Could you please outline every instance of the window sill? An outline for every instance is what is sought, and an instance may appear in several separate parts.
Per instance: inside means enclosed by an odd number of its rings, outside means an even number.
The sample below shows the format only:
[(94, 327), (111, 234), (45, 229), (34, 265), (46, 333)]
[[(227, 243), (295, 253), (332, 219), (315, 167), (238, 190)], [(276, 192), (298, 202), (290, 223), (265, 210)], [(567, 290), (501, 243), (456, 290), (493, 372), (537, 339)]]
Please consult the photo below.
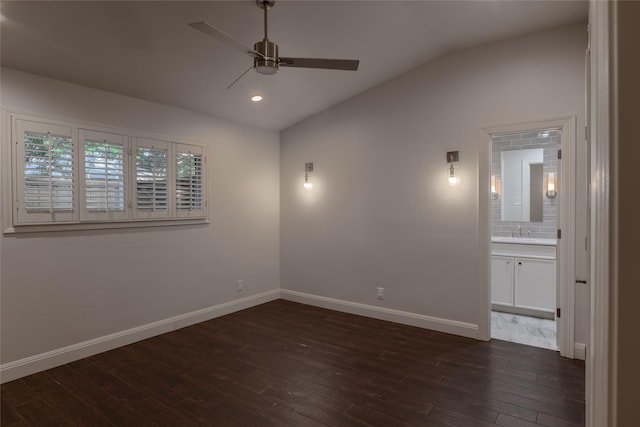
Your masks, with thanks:
[(178, 219), (168, 219), (146, 220), (142, 221), (136, 220), (113, 222), (85, 222), (81, 223), (73, 222), (67, 223), (16, 225), (7, 227), (3, 230), (3, 234), (14, 234), (44, 232), (73, 231), (92, 230), (115, 229), (138, 228), (175, 226), (192, 225), (209, 224), (208, 218), (182, 218)]

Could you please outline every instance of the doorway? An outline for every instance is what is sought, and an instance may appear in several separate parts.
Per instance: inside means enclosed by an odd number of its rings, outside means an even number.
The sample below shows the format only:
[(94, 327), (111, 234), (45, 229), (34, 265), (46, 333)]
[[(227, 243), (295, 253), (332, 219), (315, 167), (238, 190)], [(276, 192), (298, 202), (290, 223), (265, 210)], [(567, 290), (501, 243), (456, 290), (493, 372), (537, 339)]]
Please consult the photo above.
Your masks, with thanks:
[(557, 192), (558, 161), (557, 156), (562, 137), (561, 130), (557, 128), (518, 131), (517, 133), (491, 134), (491, 338), (554, 350), (558, 350), (556, 320), (557, 281), (556, 277), (558, 213)]
[[(575, 248), (573, 222), (575, 203), (573, 192), (562, 190), (574, 188), (575, 117), (560, 118), (482, 128), (479, 173), (480, 189), (480, 224), (483, 254), (486, 261), (486, 282), (481, 291), (484, 325), (479, 325), (479, 331), (487, 340), (492, 338), (492, 326), (499, 322), (504, 327), (508, 321), (523, 330), (529, 328), (548, 339), (550, 324), (531, 325), (530, 318), (551, 321), (555, 327), (557, 348), (563, 356), (574, 358), (574, 340), (574, 254)], [(503, 181), (511, 163), (511, 173), (518, 178), (515, 183)], [(493, 153), (493, 144), (504, 149)], [(509, 315), (526, 317), (503, 317), (504, 312)], [(542, 147), (542, 153), (530, 151)]]

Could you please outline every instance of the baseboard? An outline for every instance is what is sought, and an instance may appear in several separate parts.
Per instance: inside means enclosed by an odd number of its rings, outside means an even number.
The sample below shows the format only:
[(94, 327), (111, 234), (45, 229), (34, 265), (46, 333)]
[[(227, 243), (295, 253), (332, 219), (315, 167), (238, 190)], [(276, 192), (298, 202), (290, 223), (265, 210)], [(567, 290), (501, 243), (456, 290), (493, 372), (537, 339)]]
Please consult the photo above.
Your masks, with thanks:
[(398, 310), (352, 302), (348, 301), (308, 294), (290, 290), (280, 289), (281, 299), (300, 303), (368, 317), (443, 332), (478, 339), (478, 325)]
[(574, 359), (585, 360), (586, 360), (586, 344), (580, 343), (574, 343)]
[(274, 300), (280, 298), (280, 291), (276, 289), (255, 295), (198, 310), (97, 338), (0, 365), (0, 383), (4, 383), (38, 372), (49, 369), (106, 351), (195, 324)]

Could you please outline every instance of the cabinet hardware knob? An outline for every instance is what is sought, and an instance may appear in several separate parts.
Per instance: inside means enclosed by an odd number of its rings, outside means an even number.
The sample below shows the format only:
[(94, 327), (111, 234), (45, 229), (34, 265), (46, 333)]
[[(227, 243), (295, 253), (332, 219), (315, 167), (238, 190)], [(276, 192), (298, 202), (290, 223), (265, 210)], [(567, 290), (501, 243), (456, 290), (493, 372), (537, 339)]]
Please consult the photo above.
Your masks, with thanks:
[(518, 265), (522, 265), (522, 262), (518, 262)]

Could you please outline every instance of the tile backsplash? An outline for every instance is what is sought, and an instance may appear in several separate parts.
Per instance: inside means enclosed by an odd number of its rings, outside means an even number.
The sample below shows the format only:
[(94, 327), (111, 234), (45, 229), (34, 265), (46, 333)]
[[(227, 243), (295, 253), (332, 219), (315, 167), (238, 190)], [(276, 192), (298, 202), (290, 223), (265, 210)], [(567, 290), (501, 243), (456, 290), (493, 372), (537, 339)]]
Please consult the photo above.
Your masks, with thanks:
[[(557, 152), (560, 141), (561, 133), (558, 129), (545, 131), (496, 135), (492, 136), (492, 166), (491, 175), (497, 177), (502, 183), (501, 170), (501, 151), (543, 148), (543, 170), (544, 188), (546, 188), (549, 173), (554, 173), (558, 181), (557, 166)], [(543, 222), (529, 222), (501, 221), (501, 196), (491, 202), (492, 236), (517, 236), (520, 232), (523, 237), (556, 238), (557, 222), (557, 198), (548, 198), (545, 193), (543, 200)]]

